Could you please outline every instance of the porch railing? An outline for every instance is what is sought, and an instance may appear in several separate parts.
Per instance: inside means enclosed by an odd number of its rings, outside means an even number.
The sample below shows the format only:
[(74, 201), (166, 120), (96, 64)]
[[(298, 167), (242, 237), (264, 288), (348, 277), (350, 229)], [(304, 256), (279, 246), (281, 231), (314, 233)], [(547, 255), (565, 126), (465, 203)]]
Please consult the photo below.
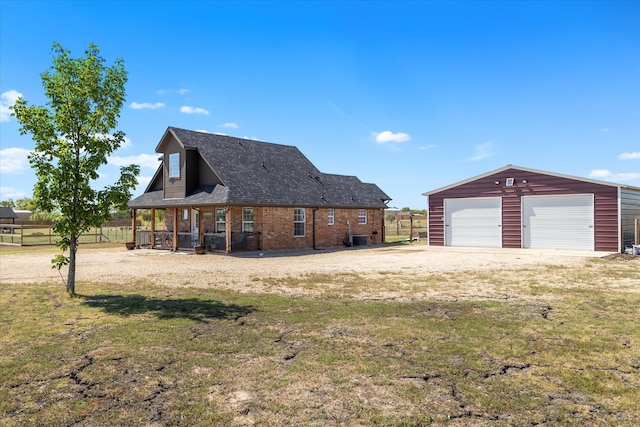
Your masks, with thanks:
[[(162, 231), (138, 230), (136, 233), (136, 247), (151, 247), (152, 234), (154, 241), (154, 247), (160, 249), (173, 249), (173, 231), (164, 230)], [(231, 235), (231, 251), (254, 251), (262, 249), (261, 233), (239, 233), (233, 232)], [(214, 233), (204, 232), (202, 245), (203, 243), (206, 251), (226, 251), (226, 233)], [(198, 243), (197, 239), (194, 239), (194, 234), (189, 232), (178, 232), (178, 249), (187, 250), (193, 249)]]

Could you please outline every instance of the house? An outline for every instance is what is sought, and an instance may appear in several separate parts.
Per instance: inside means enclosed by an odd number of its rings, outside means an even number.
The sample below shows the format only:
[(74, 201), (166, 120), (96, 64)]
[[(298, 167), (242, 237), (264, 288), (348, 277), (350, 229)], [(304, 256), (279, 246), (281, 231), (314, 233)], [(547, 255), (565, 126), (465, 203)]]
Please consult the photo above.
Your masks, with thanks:
[(547, 172), (510, 165), (422, 194), (428, 197), (428, 222), (429, 244), (436, 246), (454, 246), (520, 248), (547, 248), (618, 252), (633, 244), (637, 237), (640, 214), (640, 188)]
[(380, 243), (384, 241), (384, 210), (390, 198), (375, 184), (361, 182), (357, 177), (322, 173), (295, 147), (169, 127), (156, 147), (156, 152), (160, 153), (162, 162), (143, 194), (129, 202), (135, 219), (137, 210), (150, 209), (151, 229), (136, 231), (135, 241), (137, 246), (148, 246), (153, 248), (188, 249), (199, 246), (228, 253), (238, 250), (261, 250), (321, 248), (355, 244)]

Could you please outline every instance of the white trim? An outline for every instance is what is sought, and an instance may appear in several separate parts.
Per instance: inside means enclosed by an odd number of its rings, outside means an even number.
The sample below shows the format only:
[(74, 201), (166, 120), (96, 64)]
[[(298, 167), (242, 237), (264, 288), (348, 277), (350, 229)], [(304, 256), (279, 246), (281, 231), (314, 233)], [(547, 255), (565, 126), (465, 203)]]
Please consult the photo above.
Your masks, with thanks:
[[(250, 233), (254, 231), (255, 213), (255, 211), (253, 207), (243, 207), (242, 210), (242, 218), (241, 216), (242, 222), (242, 232), (245, 233)], [(246, 209), (251, 209), (251, 221), (245, 221), (244, 213)], [(245, 227), (246, 224), (251, 224), (251, 230), (249, 231), (246, 230)]]
[[(180, 152), (175, 152), (177, 153), (169, 153), (168, 168), (168, 174), (170, 179), (173, 178), (180, 178), (181, 176), (181, 169), (180, 165), (181, 159)], [(177, 174), (173, 174), (172, 171), (172, 166), (176, 166), (177, 172)], [(172, 161), (172, 158), (176, 158), (174, 157), (177, 156), (177, 163), (176, 165), (176, 161)]]
[(624, 241), (623, 231), (622, 218), (622, 189), (618, 187), (617, 194), (617, 216), (618, 226), (617, 241), (617, 245), (618, 251), (624, 251), (625, 248), (623, 247)]
[(427, 196), (431, 194), (435, 194), (465, 184), (511, 169), (515, 169), (527, 172), (540, 174), (584, 182), (618, 188), (625, 188), (640, 191), (640, 187), (636, 187), (609, 182), (596, 180), (551, 172), (522, 167), (509, 164), (501, 168), (472, 177), (446, 186), (423, 193), (422, 196)]
[[(360, 225), (366, 225), (368, 220), (367, 216), (367, 210), (365, 209), (358, 209), (358, 220), (357, 224)], [(360, 222), (361, 218), (365, 219), (364, 220), (364, 222)], [(363, 215), (362, 216), (359, 214), (363, 213)]]
[(335, 209), (333, 208), (327, 208), (327, 224), (328, 226), (332, 226), (335, 225)]
[[(295, 238), (306, 237), (306, 209), (304, 208), (294, 208), (293, 214), (294, 214), (293, 222), (294, 226), (294, 230), (293, 237)], [(296, 234), (296, 224), (302, 224), (302, 229), (303, 233), (301, 234)], [(296, 211), (301, 211), (302, 216), (302, 220), (296, 219)]]

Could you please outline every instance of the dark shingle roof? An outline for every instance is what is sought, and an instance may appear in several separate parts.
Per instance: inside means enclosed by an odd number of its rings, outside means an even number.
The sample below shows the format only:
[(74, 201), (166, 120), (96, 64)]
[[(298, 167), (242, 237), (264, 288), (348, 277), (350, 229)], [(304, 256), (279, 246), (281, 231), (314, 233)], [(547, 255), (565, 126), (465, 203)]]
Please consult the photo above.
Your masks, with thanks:
[(18, 216), (11, 207), (0, 206), (0, 219), (16, 219), (19, 217)]
[[(148, 192), (130, 202), (130, 206), (137, 207), (222, 204), (237, 205), (245, 205), (355, 207), (370, 207), (385, 208), (389, 197), (376, 185), (361, 182), (357, 177), (322, 173), (295, 147), (181, 129), (170, 127), (167, 132), (172, 134), (185, 149), (195, 149), (221, 180), (223, 184), (207, 188), (198, 188), (184, 199), (162, 200), (162, 190)], [(162, 141), (158, 146), (157, 151), (162, 151)]]

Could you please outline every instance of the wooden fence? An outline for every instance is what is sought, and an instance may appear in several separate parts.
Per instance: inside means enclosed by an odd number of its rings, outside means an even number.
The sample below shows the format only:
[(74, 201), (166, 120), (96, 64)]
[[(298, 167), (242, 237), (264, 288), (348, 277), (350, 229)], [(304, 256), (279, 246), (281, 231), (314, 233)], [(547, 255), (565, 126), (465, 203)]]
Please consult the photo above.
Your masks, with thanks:
[[(52, 225), (24, 225), (0, 224), (0, 244), (6, 245), (23, 246), (48, 245), (55, 245), (60, 238), (60, 236), (54, 233)], [(102, 227), (92, 228), (87, 232), (82, 234), (79, 239), (79, 243), (94, 243), (114, 241), (119, 242), (123, 242), (131, 240), (132, 236), (132, 231), (130, 226), (111, 226), (109, 227)]]

